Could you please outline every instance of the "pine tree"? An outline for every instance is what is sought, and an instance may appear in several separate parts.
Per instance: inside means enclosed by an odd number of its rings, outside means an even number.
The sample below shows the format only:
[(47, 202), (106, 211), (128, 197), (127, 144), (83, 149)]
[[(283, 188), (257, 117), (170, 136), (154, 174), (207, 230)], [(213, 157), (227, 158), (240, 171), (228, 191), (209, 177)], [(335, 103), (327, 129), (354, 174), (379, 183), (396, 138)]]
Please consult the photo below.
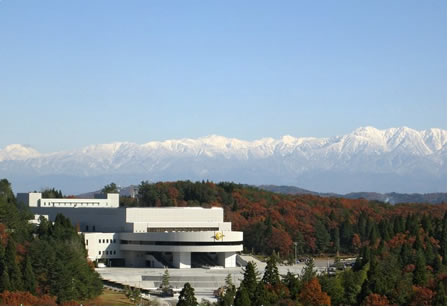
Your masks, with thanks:
[(255, 263), (251, 261), (249, 261), (245, 268), (243, 276), (243, 280), (241, 282), (241, 286), (246, 289), (249, 296), (250, 300), (253, 300), (254, 293), (258, 283), (258, 279), (257, 276), (258, 274)]
[(321, 221), (317, 220), (315, 224), (315, 234), (317, 247), (320, 252), (326, 252), (330, 242), (330, 236), (327, 230), (324, 225)]
[(243, 286), (240, 286), (236, 294), (234, 304), (235, 302), (235, 306), (252, 306), (247, 289)]
[(339, 256), (340, 246), (340, 236), (339, 227), (337, 227), (333, 229), (332, 234), (332, 240), (334, 244), (333, 245), (333, 249), (337, 256), (338, 254)]
[(9, 275), (7, 270), (4, 270), (0, 278), (0, 291), (2, 292), (8, 290), (8, 291), (12, 290), (11, 287)]
[[(2, 243), (0, 241), (0, 293), (4, 291), (5, 290), (9, 290), (10, 286), (9, 280), (9, 276), (7, 274), (7, 269), (5, 261), (5, 250)], [(6, 276), (4, 278), (4, 275), (6, 272)], [(8, 278), (4, 280), (3, 279), (5, 278)]]
[(36, 293), (36, 286), (37, 286), (35, 277), (29, 256), (27, 255), (25, 258), (23, 270), (23, 278), (24, 290), (34, 294)]
[(310, 282), (314, 277), (315, 279), (316, 275), (314, 261), (312, 258), (308, 258), (306, 262), (306, 267), (302, 269), (301, 280), (300, 278), (301, 286), (302, 286), (308, 282)]
[(300, 288), (300, 282), (298, 278), (294, 276), (295, 275), (288, 271), (283, 281), (283, 282), (288, 288), (292, 299), (296, 299), (298, 294), (299, 294)]
[(442, 306), (446, 306), (447, 304), (447, 300), (446, 289), (442, 281), (441, 280), (438, 284), (437, 288), (437, 292), (433, 300), (433, 304), (435, 305)]
[(183, 288), (180, 293), (178, 301), (177, 306), (197, 306), (198, 304), (197, 300), (194, 293), (194, 288), (191, 287), (190, 283), (186, 282), (188, 283), (185, 283)]
[(415, 263), (414, 277), (413, 282), (414, 280), (414, 284), (421, 286), (425, 286), (428, 278), (426, 270), (426, 263), (424, 255), (421, 249), (417, 251), (416, 264)]
[(303, 235), (300, 231), (297, 232), (296, 241), (297, 245), (296, 247), (296, 251), (297, 255), (299, 255), (304, 254), (306, 246), (305, 241)]
[(257, 286), (254, 297), (253, 304), (253, 305), (258, 306), (262, 306), (269, 305), (269, 299), (268, 299), (265, 287), (265, 283), (262, 281), (260, 281)]
[(230, 273), (226, 276), (225, 282), (224, 291), (222, 295), (218, 298), (218, 301), (219, 305), (226, 306), (230, 306), (234, 304), (235, 297), (236, 293), (236, 288), (232, 281), (232, 277)]
[(276, 258), (273, 254), (267, 262), (267, 263), (264, 274), (262, 280), (265, 285), (270, 285), (274, 286), (280, 283), (280, 279), (278, 269), (276, 265)]
[(165, 269), (164, 273), (162, 277), (162, 281), (160, 286), (162, 289), (162, 293), (167, 294), (170, 290), (170, 276), (168, 270), (169, 269)]
[(19, 267), (16, 261), (16, 248), (15, 241), (10, 237), (6, 248), (5, 255), (5, 261), (9, 276), (11, 290), (15, 291), (19, 291), (23, 289), (22, 279), (22, 275)]

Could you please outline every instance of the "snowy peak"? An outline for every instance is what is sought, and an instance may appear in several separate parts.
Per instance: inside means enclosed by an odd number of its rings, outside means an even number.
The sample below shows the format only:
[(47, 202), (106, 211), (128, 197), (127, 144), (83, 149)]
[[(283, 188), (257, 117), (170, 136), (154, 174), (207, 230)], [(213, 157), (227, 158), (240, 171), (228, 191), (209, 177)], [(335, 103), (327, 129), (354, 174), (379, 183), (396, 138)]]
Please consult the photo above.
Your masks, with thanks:
[(328, 138), (296, 137), (287, 134), (279, 139), (265, 138), (253, 141), (247, 141), (215, 135), (211, 135), (195, 139), (176, 139), (159, 142), (155, 141), (141, 145), (125, 142), (120, 142), (105, 144), (91, 145), (75, 151), (42, 155), (32, 148), (17, 144), (9, 145), (0, 151), (0, 161), (13, 160), (24, 160), (50, 156), (54, 158), (62, 156), (83, 159), (97, 159), (103, 161), (109, 160), (111, 163), (115, 160), (125, 157), (172, 155), (195, 155), (217, 156), (224, 155), (228, 157), (234, 156), (246, 159), (250, 153), (258, 157), (265, 157), (277, 154), (281, 155), (290, 154), (294, 152), (303, 154), (342, 155), (361, 153), (366, 154), (375, 154), (391, 152), (416, 155), (431, 155), (446, 148), (446, 131), (434, 128), (422, 131), (417, 131), (407, 127), (395, 128), (380, 130), (370, 126), (366, 126), (357, 129), (350, 134)]
[(7, 146), (3, 149), (0, 149), (0, 161), (9, 160), (24, 160), (37, 157), (41, 154), (36, 150), (28, 146), (26, 146), (18, 144), (12, 144)]
[[(194, 180), (235, 181), (250, 184), (277, 184), (301, 186), (310, 190), (329, 192), (347, 192), (363, 190), (379, 192), (435, 192), (446, 191), (446, 162), (447, 153), (446, 130), (434, 129), (419, 131), (406, 127), (386, 129), (382, 130), (369, 126), (359, 128), (345, 135), (326, 138), (283, 136), (277, 139), (266, 138), (250, 141), (216, 135), (211, 135), (195, 139), (187, 138), (162, 141), (154, 141), (143, 144), (124, 142), (93, 145), (72, 151), (42, 154), (32, 148), (21, 145), (10, 145), (0, 150), (0, 170), (3, 176), (22, 178), (28, 182), (33, 181), (33, 175), (37, 178), (48, 178), (66, 176), (79, 179), (83, 184), (89, 176), (96, 182), (103, 180), (102, 185), (109, 183), (112, 175), (120, 184), (135, 184), (136, 180), (170, 180), (189, 179)], [(57, 182), (45, 185), (57, 186)], [(99, 181), (94, 178), (103, 178)], [(38, 186), (32, 189), (42, 188)]]

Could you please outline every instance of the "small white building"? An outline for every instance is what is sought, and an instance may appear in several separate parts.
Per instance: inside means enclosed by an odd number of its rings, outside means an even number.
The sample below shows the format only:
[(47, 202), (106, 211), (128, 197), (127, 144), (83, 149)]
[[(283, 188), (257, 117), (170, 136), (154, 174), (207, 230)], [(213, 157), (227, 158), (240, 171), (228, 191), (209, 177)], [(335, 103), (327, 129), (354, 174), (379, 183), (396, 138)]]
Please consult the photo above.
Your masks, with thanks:
[(23, 202), (29, 206), (33, 213), (41, 215), (47, 215), (52, 222), (59, 212), (69, 218), (76, 227), (83, 233), (88, 254), (88, 258), (93, 261), (97, 260), (115, 266), (146, 267), (159, 267), (170, 266), (180, 268), (198, 267), (204, 265), (230, 267), (236, 267), (236, 253), (243, 250), (243, 232), (231, 231), (231, 222), (224, 222), (224, 213), (222, 208), (177, 207), (151, 208), (119, 208), (119, 194), (108, 194), (102, 199), (43, 199), (41, 193), (18, 193), (18, 200)]

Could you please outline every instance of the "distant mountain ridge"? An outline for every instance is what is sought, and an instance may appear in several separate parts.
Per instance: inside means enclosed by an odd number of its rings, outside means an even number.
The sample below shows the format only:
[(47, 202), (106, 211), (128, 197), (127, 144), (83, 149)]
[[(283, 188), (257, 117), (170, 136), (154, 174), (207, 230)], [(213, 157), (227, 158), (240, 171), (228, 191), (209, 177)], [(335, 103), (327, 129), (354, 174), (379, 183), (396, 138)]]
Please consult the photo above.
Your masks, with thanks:
[(270, 184), (300, 186), (313, 191), (333, 191), (337, 193), (348, 193), (352, 191), (362, 191), (414, 193), (446, 192), (446, 130), (436, 128), (420, 131), (405, 127), (381, 130), (371, 127), (362, 127), (346, 135), (323, 138), (285, 136), (279, 139), (265, 138), (253, 141), (247, 141), (213, 135), (196, 139), (169, 140), (161, 142), (149, 142), (141, 145), (127, 142), (93, 145), (77, 150), (42, 154), (30, 147), (19, 145), (10, 145), (0, 150), (0, 175), (11, 180), (16, 190), (25, 191), (50, 186), (75, 194), (95, 187), (99, 188), (112, 181), (124, 186), (143, 180), (161, 181), (192, 180), (232, 181), (256, 185)]
[(259, 188), (272, 192), (283, 194), (291, 194), (293, 195), (308, 194), (325, 197), (339, 197), (351, 199), (363, 199), (380, 201), (392, 204), (403, 203), (427, 203), (438, 204), (447, 202), (447, 193), (433, 193), (421, 194), (415, 193), (411, 194), (397, 193), (394, 192), (385, 194), (372, 192), (354, 192), (346, 194), (326, 193), (320, 193), (299, 188), (298, 187), (290, 186), (260, 185)]

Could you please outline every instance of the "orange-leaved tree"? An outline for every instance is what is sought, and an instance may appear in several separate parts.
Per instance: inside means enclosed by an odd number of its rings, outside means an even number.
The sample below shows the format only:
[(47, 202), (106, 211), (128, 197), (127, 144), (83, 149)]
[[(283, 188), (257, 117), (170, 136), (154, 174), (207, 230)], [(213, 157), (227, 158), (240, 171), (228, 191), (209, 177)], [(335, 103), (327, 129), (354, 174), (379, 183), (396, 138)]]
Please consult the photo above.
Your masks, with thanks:
[(326, 292), (322, 292), (321, 286), (317, 278), (313, 278), (309, 282), (305, 284), (302, 290), (299, 295), (299, 302), (305, 305), (316, 305), (327, 306), (331, 305), (331, 299)]

